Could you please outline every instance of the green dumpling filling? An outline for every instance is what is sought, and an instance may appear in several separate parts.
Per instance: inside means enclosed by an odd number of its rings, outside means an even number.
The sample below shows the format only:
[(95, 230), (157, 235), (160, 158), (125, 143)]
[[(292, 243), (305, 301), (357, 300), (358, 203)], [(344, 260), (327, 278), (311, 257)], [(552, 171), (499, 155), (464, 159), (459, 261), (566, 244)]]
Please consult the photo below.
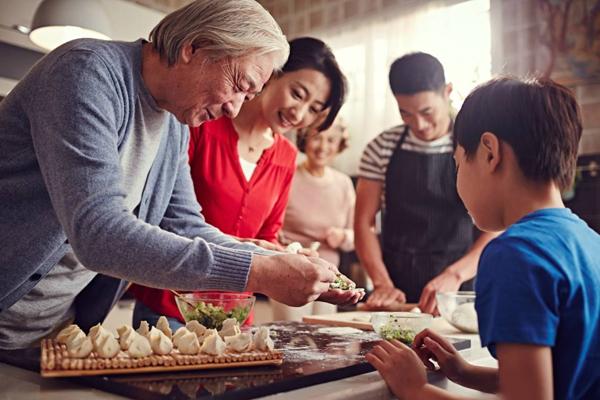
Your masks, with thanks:
[(330, 288), (333, 289), (348, 290), (352, 290), (356, 289), (356, 284), (340, 273), (336, 273), (336, 279), (334, 282), (330, 283)]
[(385, 340), (391, 340), (393, 339), (398, 340), (405, 344), (409, 345), (413, 342), (416, 335), (415, 331), (411, 329), (402, 329), (389, 323), (388, 323), (381, 327), (380, 334)]
[(199, 302), (196, 307), (188, 310), (185, 314), (186, 321), (195, 320), (209, 329), (221, 329), (223, 321), (229, 318), (235, 318), (239, 323), (243, 323), (250, 311), (250, 307), (237, 306), (226, 312), (221, 306), (215, 306), (209, 303)]

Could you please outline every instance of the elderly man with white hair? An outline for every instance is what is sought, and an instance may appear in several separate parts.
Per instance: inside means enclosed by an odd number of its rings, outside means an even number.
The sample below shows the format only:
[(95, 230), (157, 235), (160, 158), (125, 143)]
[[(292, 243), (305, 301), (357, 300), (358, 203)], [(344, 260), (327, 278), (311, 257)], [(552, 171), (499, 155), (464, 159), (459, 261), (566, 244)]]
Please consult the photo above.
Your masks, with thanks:
[(204, 222), (192, 186), (187, 159), (188, 128), (221, 116), (236, 117), (242, 103), (259, 93), (273, 71), (280, 68), (289, 54), (287, 41), (273, 18), (255, 0), (198, 0), (164, 18), (150, 34), (150, 41), (114, 42), (83, 39), (67, 43), (41, 59), (0, 105), (0, 272), (0, 350), (29, 348), (74, 319), (85, 329), (103, 319), (131, 281), (150, 286), (186, 290), (216, 289), (260, 292), (289, 305), (300, 305), (316, 299), (339, 303), (358, 301), (360, 294), (328, 291), (329, 283), (335, 279), (335, 268), (321, 259), (299, 255), (269, 253), (247, 243), (240, 243)]

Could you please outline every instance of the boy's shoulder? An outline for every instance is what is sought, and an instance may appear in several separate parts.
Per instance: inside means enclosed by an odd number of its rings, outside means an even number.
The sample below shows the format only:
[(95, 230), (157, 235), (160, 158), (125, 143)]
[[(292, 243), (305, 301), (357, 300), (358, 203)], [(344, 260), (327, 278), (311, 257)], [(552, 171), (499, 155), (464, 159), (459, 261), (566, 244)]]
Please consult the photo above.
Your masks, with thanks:
[(529, 269), (542, 269), (554, 275), (561, 275), (568, 274), (568, 269), (580, 266), (584, 268), (594, 264), (600, 265), (600, 254), (592, 250), (600, 247), (600, 235), (592, 230), (586, 223), (566, 208), (539, 210), (529, 214), (511, 226), (501, 235), (488, 244), (482, 254), (480, 264), (480, 272), (484, 274), (491, 269), (500, 268), (505, 272), (509, 269), (517, 268), (521, 273), (524, 268)]

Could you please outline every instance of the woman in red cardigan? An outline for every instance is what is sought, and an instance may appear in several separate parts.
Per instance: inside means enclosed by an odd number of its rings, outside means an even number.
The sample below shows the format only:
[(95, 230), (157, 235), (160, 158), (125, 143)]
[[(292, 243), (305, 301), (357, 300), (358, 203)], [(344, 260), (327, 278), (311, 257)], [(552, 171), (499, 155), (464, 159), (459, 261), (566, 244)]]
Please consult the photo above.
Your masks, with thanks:
[[(189, 160), (195, 192), (207, 222), (223, 231), (242, 240), (258, 241), (264, 246), (271, 242), (273, 250), (280, 248), (276, 238), (282, 224), (295, 167), (296, 148), (281, 134), (291, 130), (307, 127), (325, 114), (318, 130), (325, 130), (331, 125), (343, 103), (346, 90), (346, 81), (329, 47), (320, 40), (312, 38), (298, 38), (290, 42), (290, 55), (281, 72), (270, 80), (261, 94), (244, 104), (238, 116), (232, 120), (224, 117), (206, 122), (198, 128), (191, 128)], [(160, 314), (167, 316), (173, 329), (179, 327), (183, 321), (170, 291), (134, 285), (131, 290), (137, 300), (133, 320), (135, 327), (144, 319), (154, 326)]]

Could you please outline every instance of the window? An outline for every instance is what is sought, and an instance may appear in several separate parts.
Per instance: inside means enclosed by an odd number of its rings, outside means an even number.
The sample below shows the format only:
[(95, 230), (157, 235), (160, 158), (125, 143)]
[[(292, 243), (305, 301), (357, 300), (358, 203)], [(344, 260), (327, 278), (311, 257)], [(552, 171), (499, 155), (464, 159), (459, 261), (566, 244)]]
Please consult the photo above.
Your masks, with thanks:
[(477, 84), (487, 80), (491, 77), (491, 51), (490, 0), (451, 1), (441, 1), (414, 2), (413, 7), (402, 10), (391, 18), (374, 20), (340, 32), (330, 32), (321, 36), (332, 48), (349, 82), (349, 96), (340, 114), (349, 126), (351, 137), (351, 147), (336, 159), (336, 167), (349, 174), (356, 174), (361, 154), (368, 141), (383, 130), (402, 122), (388, 83), (388, 71), (393, 60), (408, 52), (419, 51), (427, 52), (438, 58), (444, 66), (447, 81), (453, 83), (452, 103), (457, 110), (465, 97)]

